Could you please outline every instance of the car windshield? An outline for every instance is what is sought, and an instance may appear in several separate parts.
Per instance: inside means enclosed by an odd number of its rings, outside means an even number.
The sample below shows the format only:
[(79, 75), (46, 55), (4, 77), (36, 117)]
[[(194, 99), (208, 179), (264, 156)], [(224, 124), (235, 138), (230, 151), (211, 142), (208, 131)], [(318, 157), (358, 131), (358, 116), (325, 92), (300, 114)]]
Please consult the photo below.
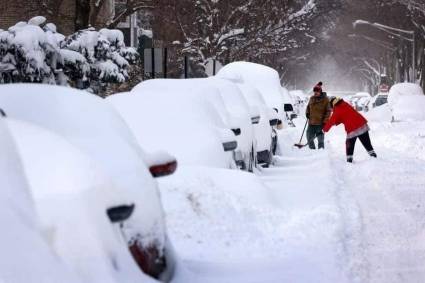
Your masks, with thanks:
[(387, 103), (387, 96), (378, 96), (375, 102), (375, 106), (379, 106), (384, 104)]

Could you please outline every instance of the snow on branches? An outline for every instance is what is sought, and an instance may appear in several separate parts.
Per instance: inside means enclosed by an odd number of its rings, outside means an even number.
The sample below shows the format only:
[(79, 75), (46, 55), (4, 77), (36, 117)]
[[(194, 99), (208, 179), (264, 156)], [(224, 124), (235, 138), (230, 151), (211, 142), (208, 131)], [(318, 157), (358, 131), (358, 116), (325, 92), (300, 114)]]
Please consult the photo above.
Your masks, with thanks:
[(64, 85), (71, 84), (81, 88), (90, 88), (96, 92), (98, 88), (110, 83), (122, 83), (128, 79), (128, 68), (138, 60), (138, 54), (135, 49), (125, 46), (122, 32), (118, 30), (102, 29), (98, 31), (91, 29), (81, 30), (67, 37), (57, 32), (55, 24), (47, 23), (45, 17), (35, 17), (26, 22), (20, 22), (11, 27), (6, 31), (0, 31), (0, 83), (15, 82), (35, 82)]

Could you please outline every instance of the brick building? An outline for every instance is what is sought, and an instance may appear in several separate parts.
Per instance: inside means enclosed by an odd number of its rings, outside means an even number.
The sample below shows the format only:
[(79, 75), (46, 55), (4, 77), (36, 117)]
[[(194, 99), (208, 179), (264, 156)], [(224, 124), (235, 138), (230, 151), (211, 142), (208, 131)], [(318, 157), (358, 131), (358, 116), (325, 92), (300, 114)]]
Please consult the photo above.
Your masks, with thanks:
[[(78, 6), (79, 1), (73, 0), (4, 0), (0, 5), (0, 29), (6, 29), (20, 21), (26, 21), (35, 16), (42, 16), (46, 17), (48, 22), (54, 23), (57, 27), (59, 32), (65, 35), (73, 34), (79, 28), (83, 28), (77, 22), (82, 20), (84, 16), (89, 17), (89, 15), (83, 15), (79, 12), (84, 11), (84, 8)], [(126, 45), (137, 46), (137, 42), (139, 26), (137, 12), (120, 22), (117, 28), (123, 31), (125, 38)], [(121, 0), (105, 1), (97, 16), (96, 28), (101, 28), (106, 26), (106, 22), (114, 17), (114, 10), (117, 9), (119, 13), (125, 3)], [(87, 3), (93, 4), (95, 0), (91, 0)]]
[(6, 29), (11, 26), (20, 21), (27, 21), (31, 18), (38, 15), (45, 16), (49, 22), (52, 22), (56, 24), (59, 32), (66, 34), (72, 34), (75, 30), (76, 8), (76, 0), (53, 0), (49, 1), (35, 0), (7, 0), (1, 1), (0, 10), (0, 29)]

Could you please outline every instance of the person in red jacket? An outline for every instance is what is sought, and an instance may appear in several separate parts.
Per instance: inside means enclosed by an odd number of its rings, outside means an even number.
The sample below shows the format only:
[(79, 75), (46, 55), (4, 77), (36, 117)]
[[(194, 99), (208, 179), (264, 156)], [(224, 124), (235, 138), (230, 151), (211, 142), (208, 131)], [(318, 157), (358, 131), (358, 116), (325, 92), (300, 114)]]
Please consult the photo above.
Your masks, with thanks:
[(330, 100), (331, 108), (333, 109), (333, 113), (328, 121), (325, 125), (323, 129), (324, 132), (328, 132), (334, 125), (344, 124), (345, 129), (347, 133), (346, 148), (347, 162), (353, 163), (353, 156), (355, 145), (357, 138), (359, 139), (371, 157), (377, 157), (371, 142), (369, 134), (369, 127), (366, 119), (349, 104), (340, 98), (332, 97)]

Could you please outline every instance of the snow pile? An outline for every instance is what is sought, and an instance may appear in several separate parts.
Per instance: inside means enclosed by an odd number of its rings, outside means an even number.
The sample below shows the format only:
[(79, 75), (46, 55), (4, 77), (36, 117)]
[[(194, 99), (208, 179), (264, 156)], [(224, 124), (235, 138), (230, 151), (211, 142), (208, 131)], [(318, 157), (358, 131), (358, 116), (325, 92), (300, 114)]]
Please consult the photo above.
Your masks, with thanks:
[(0, 198), (0, 221), (3, 227), (0, 237), (0, 280), (1, 282), (16, 283), (28, 282), (29, 283), (38, 283), (40, 282), (53, 283), (57, 282), (72, 283), (82, 282), (71, 271), (53, 252), (41, 234), (36, 211), (29, 190), (17, 149), (5, 123), (5, 119), (0, 119), (0, 147), (2, 150), (0, 156), (0, 185), (1, 189)]
[(20, 22), (5, 31), (0, 31), (0, 83), (17, 82), (34, 82), (65, 85), (69, 83), (74, 83), (80, 88), (91, 88), (96, 91), (99, 84), (103, 85), (109, 83), (121, 83), (128, 79), (128, 67), (137, 61), (138, 55), (135, 49), (125, 46), (123, 33), (117, 30), (102, 29), (98, 32), (93, 29), (81, 30), (67, 37), (57, 32), (56, 26), (51, 23), (46, 23), (45, 17), (35, 17), (27, 22)]
[(401, 83), (393, 86), (390, 90), (388, 98), (388, 102), (391, 108), (393, 115), (395, 121), (421, 121), (425, 120), (425, 96), (422, 89), (419, 85), (411, 83)]
[(393, 114), (388, 103), (387, 103), (380, 106), (372, 108), (372, 109), (365, 113), (364, 114), (367, 119), (372, 122), (391, 122), (392, 120)]
[(279, 221), (284, 214), (275, 205), (266, 187), (262, 183), (255, 175), (238, 171), (203, 167), (193, 167), (181, 166), (174, 175), (159, 180), (162, 199), (167, 216), (167, 225), (170, 237), (180, 257), (186, 260), (193, 260), (231, 263), (240, 261), (245, 259), (247, 246), (249, 246), (250, 254), (250, 260), (266, 259), (270, 257), (279, 257), (279, 252), (275, 247), (285, 239), (283, 235), (276, 232), (279, 226), (284, 225)]

